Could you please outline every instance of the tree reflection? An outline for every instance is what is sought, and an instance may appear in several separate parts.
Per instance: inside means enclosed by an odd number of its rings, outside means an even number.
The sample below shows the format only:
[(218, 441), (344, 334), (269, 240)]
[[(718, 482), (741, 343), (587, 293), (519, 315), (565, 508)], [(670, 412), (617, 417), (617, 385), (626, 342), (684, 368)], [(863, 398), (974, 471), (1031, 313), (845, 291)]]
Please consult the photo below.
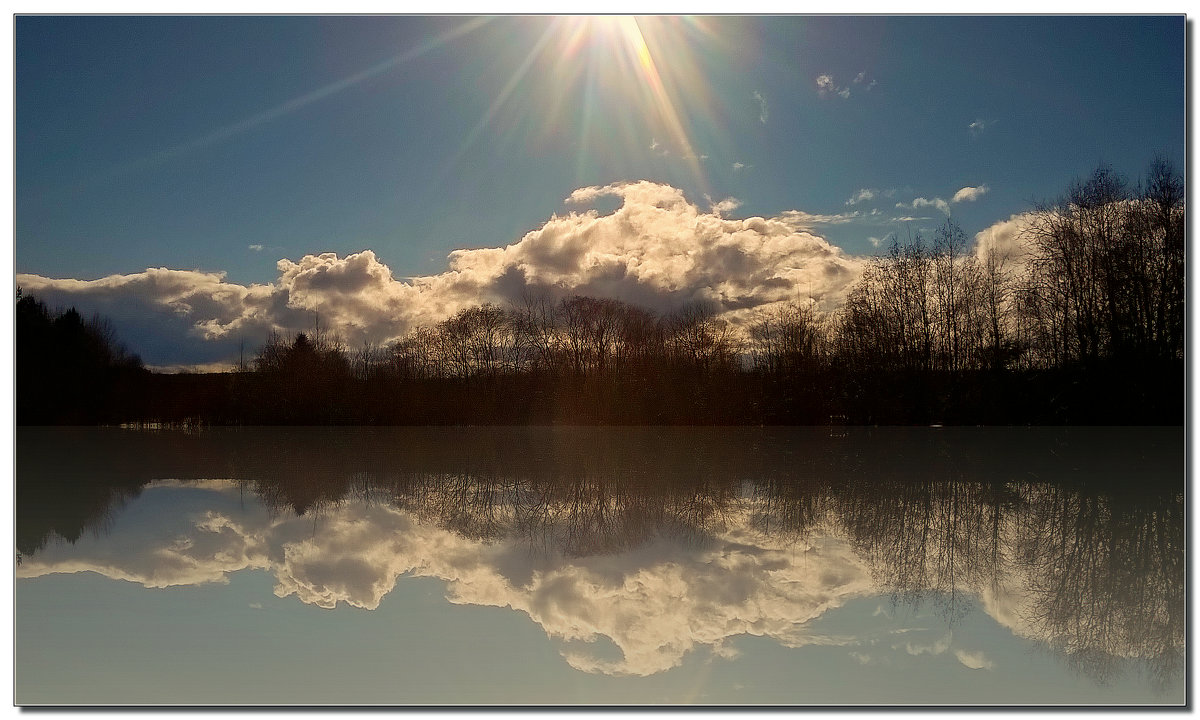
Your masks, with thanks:
[(1120, 658), (1138, 658), (1148, 662), (1153, 677), (1161, 679), (1175, 676), (1182, 669), (1186, 610), (1184, 587), (1184, 519), (1181, 493), (1098, 494), (1042, 485), (1028, 489), (1029, 509), (1017, 521), (1016, 564), (1026, 572), (1030, 589), (1027, 616), (1042, 638), (1065, 653), (1081, 670), (1105, 683), (1120, 671)]
[(1156, 682), (1167, 684), (1181, 675), (1185, 645), (1185, 598), (1182, 436), (1175, 430), (850, 430), (838, 438), (814, 429), (456, 429), (214, 431), (196, 434), (18, 430), (17, 550), (29, 558), (54, 535), (73, 541), (87, 529), (101, 530), (113, 506), (154, 478), (233, 477), (276, 513), (316, 516), (351, 501), (395, 509), (476, 543), (519, 542), (550, 560), (629, 552), (665, 537), (692, 548), (751, 541), (748, 531), (769, 542), (812, 542), (823, 536), (845, 537), (879, 589), (899, 604), (931, 605), (951, 627), (980, 604), (1016, 633), (1046, 643), (1081, 672), (1106, 683), (1131, 664), (1143, 664)]

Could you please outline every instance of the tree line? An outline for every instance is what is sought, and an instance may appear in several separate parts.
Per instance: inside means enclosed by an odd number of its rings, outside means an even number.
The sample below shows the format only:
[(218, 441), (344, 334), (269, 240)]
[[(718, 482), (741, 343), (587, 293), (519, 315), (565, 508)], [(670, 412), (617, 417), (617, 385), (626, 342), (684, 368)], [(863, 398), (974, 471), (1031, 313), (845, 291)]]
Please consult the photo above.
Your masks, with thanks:
[(141, 419), (235, 423), (471, 424), (478, 423), (750, 424), (771, 423), (1180, 423), (1183, 417), (1185, 184), (1168, 161), (1155, 159), (1142, 182), (1133, 185), (1106, 165), (1076, 183), (1057, 201), (1038, 204), (1028, 216), (1020, 242), (1013, 247), (971, 247), (962, 228), (950, 217), (928, 237), (913, 231), (871, 260), (842, 307), (824, 313), (808, 298), (775, 304), (739, 326), (721, 317), (715, 304), (691, 302), (664, 314), (614, 299), (531, 291), (506, 306), (488, 303), (466, 308), (435, 324), (418, 327), (396, 342), (350, 349), (333, 334), (319, 328), (289, 336), (272, 334), (252, 362), (233, 374), (150, 378)]
[(117, 339), (111, 322), (97, 314), (85, 320), (74, 308), (63, 311), (51, 311), (39, 300), (18, 288), (15, 315), (16, 415), (20, 424), (90, 424), (116, 422), (136, 414), (137, 408), (129, 403), (140, 395), (147, 375), (138, 356), (129, 352)]

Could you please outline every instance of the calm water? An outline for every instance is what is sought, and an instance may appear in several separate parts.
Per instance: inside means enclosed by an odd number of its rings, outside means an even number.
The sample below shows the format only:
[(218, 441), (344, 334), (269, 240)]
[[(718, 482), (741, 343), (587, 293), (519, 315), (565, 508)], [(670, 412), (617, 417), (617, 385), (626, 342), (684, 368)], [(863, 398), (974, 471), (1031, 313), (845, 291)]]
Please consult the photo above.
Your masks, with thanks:
[(15, 592), (15, 694), (17, 704), (613, 704), (1180, 704), (1185, 702), (1185, 584), (1184, 435), (1182, 429), (521, 429), (241, 429), (191, 432), (102, 429), (17, 430), (17, 556)]

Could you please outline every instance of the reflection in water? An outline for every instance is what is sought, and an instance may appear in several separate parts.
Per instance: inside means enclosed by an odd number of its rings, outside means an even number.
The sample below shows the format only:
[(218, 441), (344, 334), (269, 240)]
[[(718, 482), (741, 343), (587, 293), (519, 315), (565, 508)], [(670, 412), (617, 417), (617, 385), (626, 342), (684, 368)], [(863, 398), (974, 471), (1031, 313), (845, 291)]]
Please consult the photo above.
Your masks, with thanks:
[[(403, 574), (442, 578), (452, 602), (519, 609), (563, 642), (563, 657), (577, 669), (612, 674), (648, 675), (671, 668), (698, 645), (723, 655), (737, 635), (763, 635), (791, 647), (814, 643), (853, 645), (861, 639), (817, 635), (810, 622), (856, 597), (887, 594), (895, 604), (932, 605), (950, 630), (977, 608), (1019, 636), (1037, 641), (1095, 680), (1106, 683), (1133, 665), (1164, 686), (1181, 677), (1184, 652), (1183, 434), (1177, 430), (851, 430), (836, 439), (817, 429), (521, 429), (227, 430), (191, 434), (90, 430), (18, 431), (18, 576), (89, 570), (155, 587), (218, 581), (243, 568), (266, 568), (276, 577), (275, 593), (315, 605), (375, 608)], [(207, 507), (138, 527), (141, 536), (124, 540), (113, 507), (183, 487), (201, 487), (265, 506), (270, 512), (235, 514)], [(967, 667), (989, 667), (985, 652), (957, 649), (956, 658)], [(110, 542), (71, 545), (89, 531), (110, 529)], [(616, 657), (595, 640), (602, 638), (616, 646)]]

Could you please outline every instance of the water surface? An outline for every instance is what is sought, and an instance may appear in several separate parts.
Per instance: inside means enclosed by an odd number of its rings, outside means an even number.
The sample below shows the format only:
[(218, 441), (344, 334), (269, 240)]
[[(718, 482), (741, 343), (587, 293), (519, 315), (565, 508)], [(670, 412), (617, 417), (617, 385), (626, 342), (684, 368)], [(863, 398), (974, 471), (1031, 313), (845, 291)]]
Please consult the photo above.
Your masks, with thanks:
[(400, 428), (394, 429), (237, 429), (196, 432), (105, 429), (19, 429), (17, 436), (17, 557), (15, 596), (15, 692), (17, 704), (1005, 704), (1182, 704), (1185, 700), (1183, 432), (1177, 429), (975, 429)]

